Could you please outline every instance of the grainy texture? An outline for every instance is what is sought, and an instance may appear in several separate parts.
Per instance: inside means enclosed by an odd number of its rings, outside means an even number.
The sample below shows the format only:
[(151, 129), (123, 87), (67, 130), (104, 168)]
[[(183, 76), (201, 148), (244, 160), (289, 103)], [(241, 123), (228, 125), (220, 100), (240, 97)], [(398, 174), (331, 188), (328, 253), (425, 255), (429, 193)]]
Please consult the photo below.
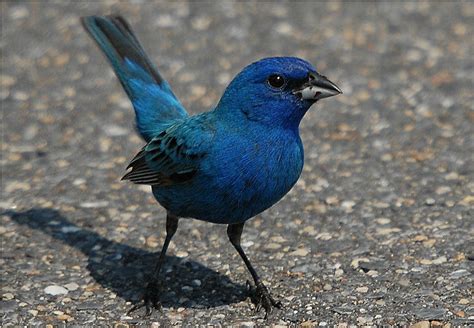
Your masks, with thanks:
[[(121, 3), (109, 1), (101, 3), (63, 4), (58, 2), (2, 3), (1, 76), (2, 130), (1, 267), (2, 275), (2, 326), (58, 324), (97, 325), (222, 325), (237, 324), (248, 327), (266, 325), (334, 326), (371, 325), (466, 326), (474, 320), (473, 284), (474, 130), (473, 56), (474, 6), (472, 2), (444, 3), (235, 3)], [(250, 277), (226, 237), (225, 227), (184, 219), (171, 245), (167, 262), (163, 312), (142, 320), (140, 312), (128, 318), (125, 311), (139, 298), (146, 275), (151, 272), (164, 236), (164, 210), (154, 202), (149, 188), (119, 182), (127, 162), (144, 144), (133, 131), (133, 111), (110, 67), (78, 22), (81, 15), (120, 13), (129, 19), (146, 49), (183, 103), (193, 114), (213, 107), (233, 75), (250, 62), (270, 55), (296, 55), (309, 60), (343, 89), (344, 95), (317, 104), (303, 120), (301, 131), (306, 151), (305, 169), (299, 182), (282, 201), (247, 224), (242, 244), (272, 291), (284, 304), (284, 309), (273, 313), (266, 322), (262, 313), (254, 313), (246, 297), (245, 281)]]

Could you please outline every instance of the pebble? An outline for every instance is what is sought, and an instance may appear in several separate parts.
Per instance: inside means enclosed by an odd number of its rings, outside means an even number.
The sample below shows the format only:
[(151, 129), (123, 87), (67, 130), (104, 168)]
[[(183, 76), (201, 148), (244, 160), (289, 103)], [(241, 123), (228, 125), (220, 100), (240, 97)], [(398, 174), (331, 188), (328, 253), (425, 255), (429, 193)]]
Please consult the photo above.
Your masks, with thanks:
[(30, 309), (32, 310), (28, 310), (28, 314), (29, 313), (34, 316), (35, 316), (40, 312), (38, 310)]
[(425, 204), (429, 206), (431, 206), (435, 204), (436, 203), (435, 199), (431, 198), (427, 198), (425, 201)]
[(5, 300), (10, 300), (14, 298), (14, 295), (11, 293), (6, 293), (2, 295), (2, 299)]
[(73, 282), (71, 283), (67, 283), (69, 284), (64, 285), (65, 288), (70, 291), (74, 291), (78, 289), (79, 287), (79, 285), (77, 283)]
[(432, 320), (441, 319), (443, 318), (447, 311), (443, 308), (420, 308), (418, 309), (414, 309), (413, 312), (416, 316), (422, 319), (428, 320)]
[(376, 222), (381, 225), (389, 224), (392, 221), (388, 218), (379, 218), (375, 220), (377, 221)]
[(466, 305), (470, 303), (469, 299), (463, 298), (461, 299), (460, 299), (458, 303), (462, 305)]
[(55, 285), (50, 285), (44, 289), (44, 292), (47, 294), (55, 296), (58, 295), (66, 295), (68, 292), (69, 291), (65, 288), (61, 286)]
[(435, 190), (435, 192), (436, 194), (441, 195), (448, 193), (452, 191), (451, 187), (447, 186), (441, 186), (439, 187)]
[(470, 274), (469, 271), (468, 271), (464, 269), (461, 269), (451, 272), (450, 277), (451, 279), (455, 279), (460, 278), (466, 276), (468, 276)]
[(288, 254), (291, 256), (296, 256), (303, 257), (307, 255), (308, 255), (309, 251), (308, 249), (304, 248), (300, 248)]
[(368, 287), (364, 286), (362, 287), (360, 287), (356, 288), (356, 291), (360, 293), (367, 293), (369, 289)]
[(430, 328), (430, 322), (428, 321), (421, 321), (419, 322), (418, 322), (410, 326), (410, 328)]
[(193, 282), (191, 282), (193, 286), (200, 287), (202, 283), (201, 284), (201, 280), (195, 279), (193, 280), (191, 281)]
[(433, 260), (432, 263), (435, 264), (439, 264), (446, 263), (447, 261), (447, 260), (446, 256), (442, 256), (438, 258)]
[(109, 205), (108, 201), (97, 201), (95, 202), (86, 202), (80, 203), (80, 206), (84, 208), (97, 208), (106, 207)]
[(341, 203), (341, 207), (347, 212), (352, 212), (353, 210), (353, 208), (356, 204), (357, 203), (351, 200), (347, 200), (349, 201), (344, 201)]
[(129, 130), (123, 127), (116, 125), (105, 125), (103, 128), (106, 135), (110, 137), (114, 137), (127, 135), (131, 132)]
[(192, 292), (193, 290), (194, 289), (190, 286), (182, 286), (181, 289), (182, 291), (187, 292)]

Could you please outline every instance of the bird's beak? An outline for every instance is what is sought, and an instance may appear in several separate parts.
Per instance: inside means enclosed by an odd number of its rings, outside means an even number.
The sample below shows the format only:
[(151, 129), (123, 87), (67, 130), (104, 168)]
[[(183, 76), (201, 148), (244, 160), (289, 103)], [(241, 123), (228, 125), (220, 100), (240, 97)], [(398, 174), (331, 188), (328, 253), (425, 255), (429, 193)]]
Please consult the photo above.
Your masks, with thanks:
[(316, 101), (321, 99), (330, 97), (342, 94), (342, 90), (332, 82), (324, 76), (320, 75), (316, 73), (310, 73), (307, 82), (302, 85), (302, 86), (293, 92), (301, 97), (301, 99), (308, 100), (312, 100)]

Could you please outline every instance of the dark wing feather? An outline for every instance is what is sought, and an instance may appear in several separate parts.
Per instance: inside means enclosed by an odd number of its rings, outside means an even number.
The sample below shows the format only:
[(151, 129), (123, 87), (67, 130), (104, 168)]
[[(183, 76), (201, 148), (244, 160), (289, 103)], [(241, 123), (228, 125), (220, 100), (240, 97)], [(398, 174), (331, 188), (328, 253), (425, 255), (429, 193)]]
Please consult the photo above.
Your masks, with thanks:
[(207, 141), (206, 132), (200, 134), (201, 126), (198, 119), (189, 124), (185, 121), (172, 126), (151, 140), (131, 161), (127, 168), (132, 170), (123, 176), (122, 180), (129, 180), (137, 184), (160, 185), (170, 185), (184, 183), (192, 179), (199, 169), (200, 161), (206, 154), (203, 144)]

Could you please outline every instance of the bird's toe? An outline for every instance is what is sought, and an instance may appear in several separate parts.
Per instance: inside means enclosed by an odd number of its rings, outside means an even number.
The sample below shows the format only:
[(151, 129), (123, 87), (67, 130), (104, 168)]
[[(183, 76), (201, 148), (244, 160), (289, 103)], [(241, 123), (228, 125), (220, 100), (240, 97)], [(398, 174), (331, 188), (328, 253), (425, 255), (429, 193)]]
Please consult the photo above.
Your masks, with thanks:
[(146, 285), (144, 293), (141, 300), (131, 308), (127, 311), (127, 315), (129, 315), (133, 312), (144, 307), (145, 307), (145, 316), (150, 316), (153, 312), (154, 309), (160, 310), (161, 312), (162, 308), (159, 298), (160, 292), (160, 284), (156, 281), (152, 280)]

